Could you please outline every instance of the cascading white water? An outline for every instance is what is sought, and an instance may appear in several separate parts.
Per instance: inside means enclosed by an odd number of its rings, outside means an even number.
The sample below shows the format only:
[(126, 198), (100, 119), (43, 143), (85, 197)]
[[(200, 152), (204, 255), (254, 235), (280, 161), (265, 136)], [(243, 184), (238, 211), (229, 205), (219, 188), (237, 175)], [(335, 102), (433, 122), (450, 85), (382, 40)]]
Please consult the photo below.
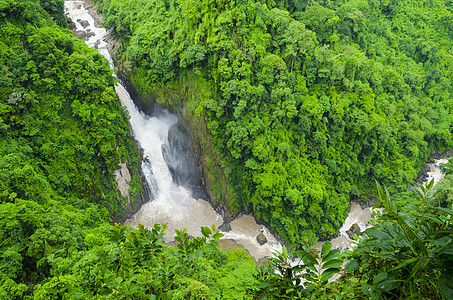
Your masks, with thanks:
[(430, 170), (431, 171), (427, 172), (428, 177), (427, 180), (429, 181), (432, 179), (434, 179), (434, 185), (435, 185), (441, 180), (445, 177), (445, 174), (441, 172), (440, 165), (442, 164), (446, 164), (448, 161), (448, 159), (444, 158), (442, 159), (434, 160), (434, 162), (428, 164), (430, 168)]
[[(137, 109), (127, 91), (122, 84), (118, 84), (115, 88), (123, 106), (126, 106), (130, 116), (130, 123), (135, 137), (139, 142), (143, 150), (144, 158), (142, 165), (143, 172), (153, 195), (155, 199), (143, 205), (143, 206), (127, 223), (135, 228), (139, 223), (151, 228), (155, 223), (168, 223), (166, 239), (173, 239), (175, 229), (187, 228), (189, 234), (195, 236), (201, 236), (200, 227), (215, 224), (218, 228), (223, 222), (222, 218), (207, 201), (193, 199), (188, 191), (173, 183), (171, 174), (162, 155), (162, 144), (166, 143), (168, 131), (171, 125), (177, 122), (177, 117), (166, 112), (162, 112), (156, 117), (151, 117), (144, 114)], [(242, 216), (231, 223), (232, 231), (225, 234), (225, 238), (233, 239), (245, 247), (256, 260), (266, 256), (271, 256), (272, 251), (281, 250), (281, 246), (265, 227), (257, 224), (252, 216)], [(100, 53), (108, 59), (113, 69), (113, 63), (107, 48), (106, 37), (107, 33), (104, 28), (95, 26), (95, 21), (88, 11), (84, 7), (84, 1), (65, 1), (65, 10), (68, 17), (74, 22), (77, 31), (85, 31), (89, 37), (86, 43), (91, 47), (97, 47)], [(256, 237), (261, 231), (266, 237), (269, 242), (262, 246), (257, 243)]]

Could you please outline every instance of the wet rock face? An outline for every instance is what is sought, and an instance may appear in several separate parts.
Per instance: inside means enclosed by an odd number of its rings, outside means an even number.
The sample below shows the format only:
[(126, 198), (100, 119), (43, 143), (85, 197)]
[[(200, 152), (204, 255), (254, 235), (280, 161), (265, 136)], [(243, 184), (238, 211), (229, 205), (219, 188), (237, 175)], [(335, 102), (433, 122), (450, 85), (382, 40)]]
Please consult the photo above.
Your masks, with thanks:
[(257, 242), (261, 245), (265, 245), (263, 244), (267, 243), (267, 239), (263, 233), (261, 233), (257, 236), (256, 240), (257, 238)]
[(88, 27), (89, 26), (89, 22), (86, 20), (82, 20), (78, 19), (77, 22), (84, 28)]
[(89, 36), (87, 32), (85, 31), (78, 30), (80, 31), (75, 31), (73, 32), (74, 36), (79, 38), (84, 41), (88, 40)]
[(180, 121), (171, 127), (168, 132), (168, 144), (162, 145), (162, 153), (172, 175), (172, 178), (174, 183), (183, 187), (191, 192), (193, 198), (209, 200), (209, 198), (201, 175), (200, 168), (196, 158), (193, 153), (192, 142), (189, 134), (184, 125)]
[(226, 232), (230, 232), (231, 230), (231, 226), (229, 222), (224, 222), (218, 229), (221, 231)]
[(350, 228), (347, 232), (346, 230), (346, 232), (350, 238), (351, 240), (352, 238), (353, 240), (354, 234), (359, 235), (361, 231), (360, 228), (357, 223), (354, 223)]

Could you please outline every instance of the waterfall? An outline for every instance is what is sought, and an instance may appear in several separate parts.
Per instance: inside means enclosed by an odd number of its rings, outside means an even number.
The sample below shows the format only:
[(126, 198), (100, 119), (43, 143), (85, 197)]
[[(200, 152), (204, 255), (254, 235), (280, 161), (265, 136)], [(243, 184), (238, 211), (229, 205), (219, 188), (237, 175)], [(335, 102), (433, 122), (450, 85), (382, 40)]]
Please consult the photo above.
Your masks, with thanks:
[[(223, 219), (206, 200), (192, 198), (190, 190), (173, 182), (173, 177), (165, 160), (162, 149), (164, 149), (173, 169), (180, 164), (176, 160), (178, 155), (168, 149), (168, 133), (170, 128), (176, 124), (179, 118), (159, 108), (154, 116), (149, 116), (138, 110), (126, 89), (121, 82), (114, 87), (122, 105), (126, 107), (129, 113), (133, 135), (139, 143), (143, 151), (142, 169), (152, 196), (152, 200), (143, 205), (141, 209), (126, 222), (134, 228), (140, 223), (149, 228), (156, 223), (168, 223), (166, 239), (171, 241), (175, 234), (174, 230), (186, 228), (189, 234), (193, 236), (201, 236), (200, 227), (215, 224), (217, 228), (223, 223)], [(266, 256), (271, 256), (272, 251), (281, 250), (282, 246), (269, 232), (264, 226), (257, 224), (252, 216), (243, 215), (231, 223), (232, 231), (225, 233), (225, 237), (234, 240), (245, 247), (256, 260)], [(84, 7), (84, 1), (64, 1), (66, 14), (75, 24), (75, 30), (83, 32), (88, 38), (86, 42), (88, 46), (97, 48), (101, 54), (107, 58), (113, 70), (113, 61), (107, 49), (107, 31), (101, 27), (96, 27), (94, 19)], [(269, 241), (261, 247), (257, 242), (255, 237), (262, 232)]]

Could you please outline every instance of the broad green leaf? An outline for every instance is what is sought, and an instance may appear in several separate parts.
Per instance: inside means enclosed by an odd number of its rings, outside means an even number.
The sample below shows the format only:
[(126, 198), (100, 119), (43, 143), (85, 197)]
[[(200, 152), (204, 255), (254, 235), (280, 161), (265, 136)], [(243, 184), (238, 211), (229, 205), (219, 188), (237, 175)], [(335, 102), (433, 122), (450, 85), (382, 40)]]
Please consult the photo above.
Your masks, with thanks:
[(358, 260), (357, 259), (353, 259), (349, 261), (345, 266), (345, 271), (348, 272), (354, 271), (354, 270), (358, 268), (360, 264)]
[(367, 296), (371, 296), (372, 295), (371, 293), (374, 288), (370, 285), (365, 283), (365, 284), (362, 285), (362, 293)]
[(308, 269), (314, 272), (315, 273), (319, 272), (318, 271), (316, 267), (316, 265), (307, 265)]
[(379, 202), (375, 204), (372, 206), (372, 208), (373, 210), (379, 208), (383, 207), (381, 203)]
[(442, 212), (446, 213), (453, 216), (453, 210), (447, 208), (439, 207), (435, 207), (432, 209), (438, 210)]
[(410, 274), (407, 280), (409, 280), (413, 277), (429, 263), (430, 259), (425, 257), (421, 257), (423, 258), (418, 258), (417, 262), (412, 269)]
[(329, 241), (326, 241), (323, 245), (321, 251), (321, 257), (323, 257), (327, 255), (331, 249), (332, 245), (333, 244)]
[(335, 258), (339, 256), (340, 252), (340, 250), (336, 249), (334, 249), (329, 252), (327, 256), (325, 256), (322, 260), (322, 262), (328, 262), (330, 260)]
[(295, 250), (295, 254), (298, 256), (296, 257), (303, 258), (305, 254), (305, 250), (297, 250), (296, 252)]
[(428, 184), (427, 182), (427, 187), (426, 185), (427, 190), (431, 190), (434, 185), (434, 177)]
[[(414, 189), (415, 192), (419, 194), (420, 194), (421, 197), (423, 197), (423, 192), (424, 194), (426, 192), (425, 188), (426, 187), (422, 184), (417, 183), (417, 187), (418, 186), (420, 190), (416, 189)], [(427, 183), (426, 181), (425, 185)]]
[(257, 287), (261, 289), (265, 289), (269, 287), (272, 287), (273, 285), (272, 283), (268, 282), (260, 282), (256, 284)]
[(332, 276), (339, 273), (340, 271), (340, 269), (338, 268), (330, 268), (328, 269), (323, 271), (322, 276), (322, 280), (325, 281), (329, 280)]
[(380, 272), (380, 273), (373, 277), (373, 283), (375, 284), (387, 279), (388, 277), (388, 273), (386, 272)]
[(313, 255), (312, 253), (303, 251), (298, 252), (301, 254), (302, 254), (302, 258), (304, 262), (308, 265), (317, 265), (318, 263), (316, 259)]
[(432, 243), (436, 245), (443, 246), (448, 245), (446, 244), (451, 243), (451, 238), (447, 237), (448, 236), (443, 236), (443, 237), (436, 239), (428, 239), (425, 241)]
[(410, 258), (412, 259), (408, 259), (402, 262), (395, 267), (390, 270), (390, 271), (394, 271), (404, 267), (407, 265), (411, 264), (418, 260), (418, 258)]
[(211, 229), (207, 227), (201, 227), (201, 232), (203, 235), (204, 236), (208, 238), (212, 233)]
[(439, 281), (439, 288), (441, 292), (445, 299), (453, 299), (453, 282), (452, 277), (453, 279), (453, 274), (449, 273), (446, 273)]
[(439, 250), (439, 254), (442, 254), (453, 255), (453, 244), (450, 243), (446, 248), (441, 250), (440, 252)]
[(44, 257), (40, 259), (36, 264), (36, 268), (40, 269), (39, 268), (47, 259), (47, 257)]
[(444, 223), (439, 219), (439, 218), (435, 216), (434, 216), (427, 215), (423, 216), (424, 221), (428, 220), (432, 222), (433, 224), (437, 224), (440, 225)]
[(390, 240), (391, 238), (391, 236), (387, 233), (379, 229), (372, 228), (372, 229), (366, 231), (366, 234), (370, 236), (378, 239), (381, 241), (386, 240)]
[(357, 283), (360, 281), (355, 277), (350, 277), (349, 280), (350, 281), (353, 283)]
[(392, 278), (390, 278), (388, 279), (383, 281), (378, 284), (378, 287), (384, 291), (387, 292), (389, 292), (393, 290), (399, 286), (401, 281), (396, 280)]
[(322, 268), (327, 268), (325, 269), (332, 268), (336, 268), (340, 267), (343, 263), (343, 261), (341, 260), (335, 259), (333, 259), (329, 261), (322, 265)]
[(45, 241), (44, 246), (44, 256), (47, 256), (53, 253), (54, 251), (53, 247), (50, 246), (47, 242), (48, 241)]
[(212, 237), (214, 239), (219, 239), (223, 237), (225, 235), (223, 233), (217, 232), (219, 233), (215, 233)]

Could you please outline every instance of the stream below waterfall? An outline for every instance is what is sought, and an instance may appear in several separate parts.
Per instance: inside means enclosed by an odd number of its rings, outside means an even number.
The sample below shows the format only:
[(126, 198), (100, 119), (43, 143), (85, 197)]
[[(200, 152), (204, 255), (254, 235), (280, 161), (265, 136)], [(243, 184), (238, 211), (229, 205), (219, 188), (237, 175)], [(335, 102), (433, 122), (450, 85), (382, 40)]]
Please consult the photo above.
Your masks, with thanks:
[[(178, 120), (177, 116), (170, 114), (163, 109), (151, 116), (139, 111), (123, 85), (119, 83), (115, 88), (122, 105), (126, 107), (130, 116), (130, 122), (134, 136), (139, 143), (143, 151), (142, 169), (153, 198), (148, 202), (135, 214), (126, 223), (136, 228), (139, 223), (151, 228), (155, 223), (163, 222), (168, 224), (166, 240), (173, 240), (175, 229), (187, 228), (188, 233), (193, 236), (201, 236), (200, 226), (209, 226), (214, 223), (218, 227), (223, 223), (223, 219), (212, 207), (208, 201), (192, 198), (191, 191), (174, 183), (169, 169), (162, 152), (162, 146), (168, 143), (168, 131)], [(257, 260), (267, 256), (271, 256), (274, 251), (281, 251), (282, 245), (273, 237), (265, 226), (257, 224), (253, 216), (243, 215), (230, 223), (232, 231), (224, 233), (226, 239), (231, 239), (242, 245)], [(74, 22), (75, 30), (85, 33), (87, 46), (98, 48), (99, 52), (109, 60), (113, 69), (113, 62), (107, 49), (107, 31), (102, 27), (97, 27), (93, 18), (84, 6), (85, 1), (64, 1), (66, 15)], [(340, 249), (350, 249), (352, 241), (345, 232), (354, 224), (357, 224), (363, 232), (371, 217), (371, 208), (362, 209), (357, 203), (352, 203), (349, 215), (340, 230), (340, 236), (332, 240), (333, 247)], [(442, 178), (439, 166), (439, 160), (430, 166), (431, 170), (428, 174), (431, 178), (436, 178), (436, 182)], [(267, 237), (267, 243), (261, 246), (257, 242), (256, 238), (261, 232)]]
[[(353, 241), (349, 236), (347, 232), (353, 224), (357, 224), (361, 232), (371, 225), (368, 224), (372, 216), (372, 207), (363, 208), (357, 203), (352, 202), (350, 207), (350, 211), (348, 216), (339, 231), (339, 236), (331, 240), (332, 244), (332, 248), (341, 250), (345, 250), (352, 249), (352, 245)], [(448, 162), (448, 159), (443, 159), (435, 159), (434, 161), (427, 164), (429, 170), (426, 174), (426, 179), (428, 182), (434, 179), (434, 185), (435, 185), (446, 176), (442, 173), (440, 168), (440, 164), (444, 164)], [(316, 248), (321, 249), (323, 242), (318, 242)], [(408, 189), (418, 188), (419, 187), (415, 184)]]

